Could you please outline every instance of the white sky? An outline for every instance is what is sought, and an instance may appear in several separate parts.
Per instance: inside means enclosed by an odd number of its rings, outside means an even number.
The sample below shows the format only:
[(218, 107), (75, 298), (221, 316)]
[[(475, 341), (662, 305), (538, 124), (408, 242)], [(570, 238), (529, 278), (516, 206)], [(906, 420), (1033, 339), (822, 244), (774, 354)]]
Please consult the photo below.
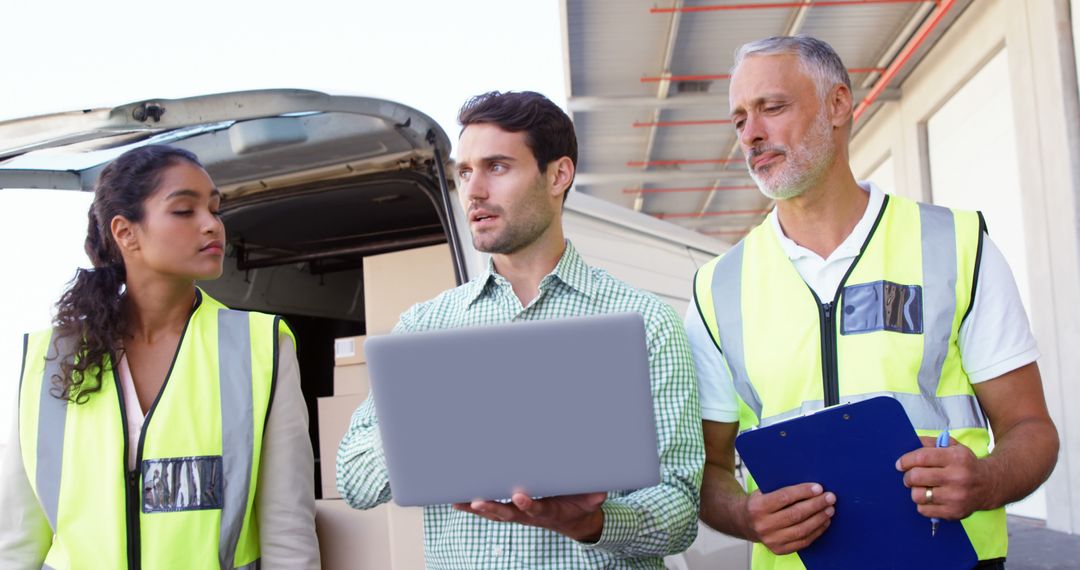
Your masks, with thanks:
[[(192, 0), (178, 4), (127, 0), (47, 1), (10, 3), (4, 9), (0, 53), (5, 54), (0, 84), (0, 120), (88, 108), (109, 107), (149, 98), (174, 98), (238, 90), (272, 88), (314, 89), (332, 94), (380, 97), (407, 104), (433, 117), (455, 142), (457, 137), (456, 111), (468, 97), (490, 90), (535, 90), (564, 106), (565, 84), (559, 10), (556, 0), (511, 1), (501, 0), (438, 0), (255, 2)], [(18, 383), (22, 332), (47, 327), (52, 305), (77, 266), (88, 264), (82, 250), (89, 196), (82, 193), (0, 190), (0, 445), (6, 440), (9, 428), (6, 411)]]
[(512, 1), (500, 0), (353, 0), (306, 0), (302, 3), (191, 0), (180, 4), (124, 0), (85, 2), (47, 0), (4, 8), (4, 33), (0, 35), (0, 52), (6, 55), (0, 97), (0, 120), (37, 114), (122, 104), (149, 98), (171, 98), (236, 90), (270, 88), (307, 88), (339, 95), (361, 95), (394, 99), (431, 115), (456, 139), (455, 112), (468, 97), (489, 90), (536, 90), (562, 104), (565, 99), (562, 44), (558, 4), (555, 0)]

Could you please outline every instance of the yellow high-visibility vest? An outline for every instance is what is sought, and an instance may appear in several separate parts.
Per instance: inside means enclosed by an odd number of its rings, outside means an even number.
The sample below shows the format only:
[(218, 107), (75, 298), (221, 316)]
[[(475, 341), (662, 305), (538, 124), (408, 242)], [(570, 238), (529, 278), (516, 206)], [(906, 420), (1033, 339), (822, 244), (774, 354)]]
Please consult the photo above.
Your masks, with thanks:
[[(695, 276), (695, 302), (708, 330), (728, 364), (739, 400), (739, 431), (770, 424), (827, 406), (888, 394), (900, 401), (919, 434), (935, 436), (948, 426), (951, 435), (981, 458), (988, 454), (989, 427), (962, 365), (957, 333), (973, 302), (984, 229), (979, 213), (953, 210), (887, 195), (876, 222), (833, 299), (819, 299), (794, 268), (767, 219), (728, 252), (704, 265)], [(976, 512), (962, 522), (981, 561), (1006, 556), (1007, 548), (1005, 509)], [(787, 569), (804, 568), (797, 555), (775, 556), (761, 544), (753, 545), (754, 569)], [(757, 487), (748, 476), (749, 492)]]
[(44, 567), (59, 570), (139, 568), (153, 569), (258, 568), (260, 555), (258, 522), (253, 513), (263, 435), (275, 382), (279, 332), (293, 335), (277, 316), (229, 309), (200, 291), (162, 390), (147, 414), (139, 440), (135, 471), (127, 471), (128, 443), (124, 402), (112, 362), (105, 362), (102, 388), (77, 405), (54, 397), (53, 379), (59, 376), (61, 359), (72, 359), (74, 341), (48, 330), (26, 336), (20, 394), (20, 438), (24, 468), (54, 533)]

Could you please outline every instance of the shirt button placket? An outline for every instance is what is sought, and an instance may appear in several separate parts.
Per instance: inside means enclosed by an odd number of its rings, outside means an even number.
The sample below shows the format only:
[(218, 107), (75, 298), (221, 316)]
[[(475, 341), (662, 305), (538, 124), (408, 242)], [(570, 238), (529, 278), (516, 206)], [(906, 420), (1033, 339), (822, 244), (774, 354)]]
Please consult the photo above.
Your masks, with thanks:
[(513, 559), (509, 547), (511, 541), (512, 531), (512, 525), (504, 524), (497, 524), (490, 535), (488, 553), (491, 561), (490, 568), (495, 569), (514, 568)]

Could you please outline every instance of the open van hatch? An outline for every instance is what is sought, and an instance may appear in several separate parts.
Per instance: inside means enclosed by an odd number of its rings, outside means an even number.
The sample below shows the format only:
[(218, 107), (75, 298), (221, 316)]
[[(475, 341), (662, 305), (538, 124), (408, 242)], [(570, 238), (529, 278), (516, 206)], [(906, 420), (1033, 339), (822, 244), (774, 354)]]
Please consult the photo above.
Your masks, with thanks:
[(175, 100), (148, 100), (112, 108), (46, 115), (0, 123), (0, 188), (91, 190), (103, 166), (127, 149), (156, 142), (185, 148), (197, 154), (224, 195), (222, 210), (229, 240), (230, 260), (239, 271), (304, 262), (314, 274), (357, 269), (363, 256), (445, 242), (450, 244), (457, 281), (465, 280), (461, 249), (450, 221), (452, 209), (445, 167), (451, 145), (446, 135), (430, 117), (403, 105), (378, 99), (334, 96), (302, 90), (269, 90), (219, 94)]

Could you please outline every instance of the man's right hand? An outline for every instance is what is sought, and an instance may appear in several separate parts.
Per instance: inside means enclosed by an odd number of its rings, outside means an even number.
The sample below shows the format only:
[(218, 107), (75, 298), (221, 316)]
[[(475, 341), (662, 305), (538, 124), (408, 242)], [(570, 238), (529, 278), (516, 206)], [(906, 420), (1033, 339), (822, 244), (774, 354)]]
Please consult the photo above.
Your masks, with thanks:
[(827, 529), (835, 510), (836, 496), (832, 493), (826, 493), (819, 483), (806, 483), (786, 487), (764, 494), (759, 491), (747, 496), (741, 484), (735, 476), (735, 439), (738, 432), (738, 422), (716, 422), (705, 420), (703, 425), (706, 459), (701, 492), (701, 519), (712, 528), (727, 534), (762, 543), (775, 554), (788, 554), (808, 546)]
[(833, 493), (824, 491), (821, 485), (816, 483), (804, 483), (782, 488), (770, 493), (755, 492), (745, 500), (745, 510), (747, 533), (752, 540), (763, 543), (773, 553), (779, 555), (788, 554), (807, 547), (827, 529), (835, 512), (836, 497)]

